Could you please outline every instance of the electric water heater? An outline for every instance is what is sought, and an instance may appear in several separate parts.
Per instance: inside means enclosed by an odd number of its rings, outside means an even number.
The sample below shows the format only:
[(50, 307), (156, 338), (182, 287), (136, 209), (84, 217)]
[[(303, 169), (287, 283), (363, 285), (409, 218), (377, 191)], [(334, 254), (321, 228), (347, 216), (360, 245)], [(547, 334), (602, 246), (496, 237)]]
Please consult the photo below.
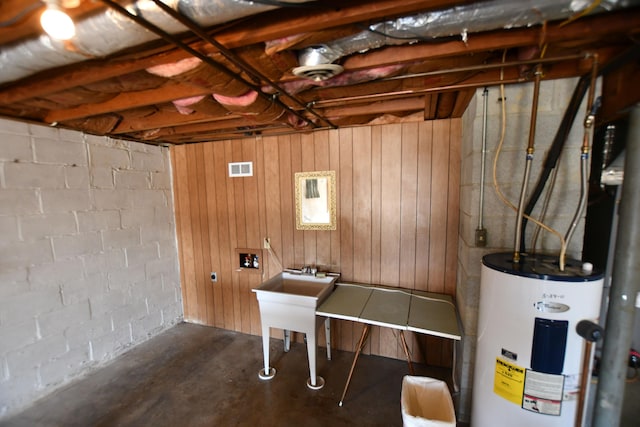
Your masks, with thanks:
[(564, 271), (560, 271), (557, 257), (541, 255), (523, 255), (519, 263), (512, 262), (512, 253), (497, 253), (484, 256), (482, 265), (477, 345), (474, 375), (471, 426), (476, 427), (498, 427), (502, 426), (535, 427), (573, 426), (577, 411), (583, 363), (584, 339), (576, 333), (576, 324), (582, 320), (596, 321), (599, 316), (603, 282), (603, 274), (584, 267), (581, 261), (567, 259)]

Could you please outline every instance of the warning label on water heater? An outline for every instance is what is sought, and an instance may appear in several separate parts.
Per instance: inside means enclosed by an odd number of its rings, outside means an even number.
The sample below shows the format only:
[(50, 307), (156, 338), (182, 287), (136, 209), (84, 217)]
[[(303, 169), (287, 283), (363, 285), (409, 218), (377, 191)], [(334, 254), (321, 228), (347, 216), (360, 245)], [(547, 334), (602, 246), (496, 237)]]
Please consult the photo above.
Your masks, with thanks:
[(549, 374), (528, 370), (527, 369), (524, 392), (524, 397), (522, 401), (522, 408), (531, 411), (543, 414), (560, 416), (562, 400), (564, 381), (564, 375)]
[(518, 405), (522, 405), (525, 375), (525, 368), (519, 366), (511, 362), (501, 358), (496, 358), (496, 367), (494, 379), (494, 392), (501, 397)]

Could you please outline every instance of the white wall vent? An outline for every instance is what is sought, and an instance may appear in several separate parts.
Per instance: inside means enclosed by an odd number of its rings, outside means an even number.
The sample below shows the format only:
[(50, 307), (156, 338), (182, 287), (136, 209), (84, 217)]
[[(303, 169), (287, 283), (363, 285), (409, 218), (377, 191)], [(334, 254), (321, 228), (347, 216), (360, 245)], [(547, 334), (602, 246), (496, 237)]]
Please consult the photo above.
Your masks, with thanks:
[(234, 162), (229, 164), (229, 177), (238, 177), (253, 176), (253, 162)]

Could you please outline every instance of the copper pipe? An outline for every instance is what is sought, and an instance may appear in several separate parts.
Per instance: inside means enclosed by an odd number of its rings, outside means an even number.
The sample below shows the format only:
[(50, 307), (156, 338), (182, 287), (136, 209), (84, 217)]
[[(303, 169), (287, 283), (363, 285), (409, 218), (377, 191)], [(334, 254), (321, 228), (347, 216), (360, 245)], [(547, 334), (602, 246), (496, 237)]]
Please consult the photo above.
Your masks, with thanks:
[(399, 76), (395, 76), (381, 79), (378, 81), (388, 81), (411, 78), (415, 78), (462, 72), (477, 71), (481, 71), (526, 65), (533, 65), (553, 63), (587, 58), (592, 55), (588, 53), (586, 54), (582, 54), (568, 55), (550, 58), (545, 58), (526, 60), (522, 60), (505, 63), (496, 63), (461, 67), (450, 69), (430, 71)]
[(442, 92), (453, 91), (468, 88), (476, 88), (484, 86), (494, 86), (502, 84), (508, 84), (523, 83), (529, 81), (526, 77), (507, 80), (501, 80), (490, 82), (480, 82), (476, 83), (460, 84), (415, 90), (410, 90), (391, 92), (380, 94), (372, 94), (338, 98), (327, 100), (311, 101), (312, 106), (335, 106), (332, 104), (340, 105), (347, 102), (356, 101), (383, 100), (386, 98), (391, 98), (395, 99), (436, 92)]
[(541, 75), (541, 65), (537, 65), (535, 73), (534, 88), (528, 145), (526, 152), (526, 159), (525, 170), (518, 207), (516, 219), (516, 227), (514, 239), (513, 263), (520, 263), (520, 250), (522, 223), (524, 210), (524, 206), (531, 166), (533, 159), (535, 139), (535, 132), (537, 120), (537, 115)]

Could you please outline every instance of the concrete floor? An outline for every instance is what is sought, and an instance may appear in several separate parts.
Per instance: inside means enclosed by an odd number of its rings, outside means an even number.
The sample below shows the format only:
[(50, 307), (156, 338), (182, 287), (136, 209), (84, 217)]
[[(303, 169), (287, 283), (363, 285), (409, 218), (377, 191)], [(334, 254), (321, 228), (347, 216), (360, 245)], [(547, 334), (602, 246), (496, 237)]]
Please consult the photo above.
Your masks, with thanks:
[[(402, 426), (400, 401), (402, 377), (408, 373), (407, 362), (375, 356), (361, 356), (342, 407), (338, 406), (354, 353), (334, 351), (332, 360), (327, 362), (325, 348), (318, 349), (318, 372), (326, 381), (325, 387), (318, 391), (309, 390), (305, 385), (309, 375), (305, 345), (294, 343), (290, 352), (284, 354), (281, 340), (271, 340), (271, 365), (277, 368), (277, 376), (269, 381), (259, 380), (258, 373), (263, 364), (261, 338), (219, 329), (183, 323), (136, 347), (103, 368), (45, 397), (23, 412), (0, 422), (1, 427), (98, 426), (288, 426)], [(414, 364), (415, 374), (450, 380), (450, 370)]]

